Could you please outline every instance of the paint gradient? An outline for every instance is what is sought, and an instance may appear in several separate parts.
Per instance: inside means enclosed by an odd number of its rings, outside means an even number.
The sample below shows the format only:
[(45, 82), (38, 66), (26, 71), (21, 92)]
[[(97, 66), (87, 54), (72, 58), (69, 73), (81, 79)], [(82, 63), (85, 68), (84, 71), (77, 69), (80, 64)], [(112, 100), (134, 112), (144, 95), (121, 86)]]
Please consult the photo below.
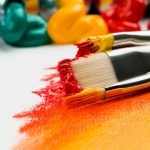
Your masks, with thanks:
[(25, 137), (19, 143), (14, 146), (14, 150), (80, 150), (128, 150), (142, 150), (149, 149), (150, 145), (150, 95), (149, 91), (150, 89), (144, 90), (134, 95), (128, 94), (123, 97), (119, 96), (104, 104), (102, 104), (84, 108), (85, 109), (67, 109), (61, 106), (61, 101), (65, 94), (63, 87), (58, 74), (55, 74), (50, 76), (45, 80), (49, 83), (46, 87), (34, 93), (38, 94), (42, 99), (41, 103), (35, 106), (30, 110), (16, 115), (13, 117), (20, 118), (28, 118), (29, 120), (20, 129), (20, 133), (25, 133)]

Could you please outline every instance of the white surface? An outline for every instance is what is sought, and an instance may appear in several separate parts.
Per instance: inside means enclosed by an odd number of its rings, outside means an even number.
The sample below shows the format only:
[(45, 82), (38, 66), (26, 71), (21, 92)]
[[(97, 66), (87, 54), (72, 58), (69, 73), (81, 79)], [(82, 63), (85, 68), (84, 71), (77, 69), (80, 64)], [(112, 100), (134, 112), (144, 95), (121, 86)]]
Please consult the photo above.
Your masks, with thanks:
[(76, 48), (73, 46), (67, 45), (69, 46), (57, 46), (51, 45), (35, 48), (15, 48), (7, 45), (0, 40), (0, 150), (11, 150), (13, 145), (17, 143), (21, 137), (18, 133), (18, 129), (22, 122), (23, 121), (17, 120), (12, 118), (13, 115), (29, 108), (40, 101), (41, 99), (37, 96), (30, 92), (44, 86), (45, 83), (39, 81), (44, 75), (49, 74), (49, 71), (43, 69), (56, 65), (59, 60), (66, 58), (72, 58), (76, 52)]

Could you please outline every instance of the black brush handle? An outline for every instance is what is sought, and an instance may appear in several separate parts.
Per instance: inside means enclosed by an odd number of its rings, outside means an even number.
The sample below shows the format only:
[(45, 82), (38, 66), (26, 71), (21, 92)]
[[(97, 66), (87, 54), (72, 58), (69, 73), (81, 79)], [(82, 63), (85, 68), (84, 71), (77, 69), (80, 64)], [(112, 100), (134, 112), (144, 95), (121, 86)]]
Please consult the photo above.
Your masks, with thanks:
[(133, 48), (127, 49), (130, 51), (124, 51), (120, 50), (112, 52), (107, 52), (112, 62), (112, 64), (114, 68), (114, 70), (118, 79), (118, 81), (122, 81), (135, 77), (145, 74), (149, 72), (150, 72), (150, 46), (146, 51), (146, 48), (144, 47), (139, 48), (141, 49)]

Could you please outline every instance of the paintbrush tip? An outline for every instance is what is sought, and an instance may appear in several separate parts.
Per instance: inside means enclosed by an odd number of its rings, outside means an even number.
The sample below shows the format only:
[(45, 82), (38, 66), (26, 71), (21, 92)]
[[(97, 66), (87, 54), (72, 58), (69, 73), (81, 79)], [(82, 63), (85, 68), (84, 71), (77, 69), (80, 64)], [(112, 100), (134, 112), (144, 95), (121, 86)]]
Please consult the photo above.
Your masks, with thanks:
[(88, 48), (94, 45), (93, 41), (89, 38), (86, 39), (85, 39), (78, 41), (75, 45), (79, 48), (84, 48), (82, 47), (87, 48)]
[[(91, 37), (81, 40), (75, 44), (78, 48), (79, 48), (77, 53), (79, 54), (83, 54), (79, 57), (82, 57), (86, 55), (88, 51), (90, 53), (88, 54), (97, 52), (100, 48), (100, 41), (99, 37)], [(84, 51), (84, 52), (81, 51), (85, 50)]]
[(102, 103), (103, 101), (105, 92), (104, 89), (96, 88), (98, 89), (92, 89), (88, 88), (90, 89), (86, 89), (79, 93), (77, 93), (75, 94), (64, 98), (63, 102), (63, 106), (67, 107), (68, 108), (79, 108), (79, 107), (81, 108), (93, 105), (98, 103)]
[[(87, 53), (88, 50), (90, 54), (91, 53), (97, 53), (105, 51), (110, 50), (113, 48), (114, 40), (114, 35), (112, 34), (106, 34), (108, 35), (103, 35), (90, 37), (83, 39), (76, 43), (75, 45), (79, 48), (78, 53), (78, 54), (82, 54), (81, 58), (82, 57), (85, 56)], [(84, 50), (84, 52), (82, 52), (80, 51)]]

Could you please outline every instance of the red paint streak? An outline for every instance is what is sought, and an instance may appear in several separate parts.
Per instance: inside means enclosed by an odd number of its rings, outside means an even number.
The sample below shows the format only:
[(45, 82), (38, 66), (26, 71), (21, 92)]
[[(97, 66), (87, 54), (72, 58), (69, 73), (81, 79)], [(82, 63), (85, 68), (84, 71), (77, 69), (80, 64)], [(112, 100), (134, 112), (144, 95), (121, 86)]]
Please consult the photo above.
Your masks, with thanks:
[(68, 59), (60, 61), (57, 67), (56, 67), (51, 68), (56, 70), (56, 68), (57, 68), (58, 72), (47, 76), (43, 79), (41, 80), (48, 82), (48, 85), (44, 88), (43, 88), (38, 91), (35, 91), (32, 93), (36, 94), (41, 97), (42, 101), (40, 104), (36, 105), (31, 109), (29, 111), (25, 111), (14, 116), (16, 118), (31, 118), (25, 125), (20, 128), (20, 132), (28, 132), (28, 130), (35, 129), (45, 124), (46, 124), (49, 119), (47, 118), (53, 118), (53, 115), (54, 117), (56, 113), (58, 116), (59, 112), (62, 114), (61, 110), (62, 100), (66, 95), (67, 94), (71, 94), (75, 92), (79, 92), (83, 89), (78, 85), (78, 83), (73, 74), (70, 63), (72, 61), (76, 59), (69, 60), (71, 59)]
[(20, 113), (15, 115), (14, 117), (17, 118), (33, 118), (25, 126), (21, 127), (20, 131), (22, 132), (28, 128), (35, 125), (36, 127), (36, 123), (40, 121), (48, 116), (49, 117), (53, 116), (54, 113), (61, 107), (62, 99), (66, 94), (64, 90), (62, 82), (60, 80), (59, 75), (57, 72), (56, 74), (52, 74), (45, 79), (42, 79), (48, 82), (48, 85), (44, 88), (40, 89), (39, 91), (35, 91), (33, 92), (42, 98), (42, 102), (39, 104), (34, 106), (31, 110)]
[(59, 73), (61, 81), (62, 81), (66, 94), (68, 95), (79, 92), (83, 89), (82, 88), (78, 83), (78, 82), (75, 77), (70, 62), (73, 60), (69, 59), (67, 59), (60, 61), (58, 64), (57, 69)]

